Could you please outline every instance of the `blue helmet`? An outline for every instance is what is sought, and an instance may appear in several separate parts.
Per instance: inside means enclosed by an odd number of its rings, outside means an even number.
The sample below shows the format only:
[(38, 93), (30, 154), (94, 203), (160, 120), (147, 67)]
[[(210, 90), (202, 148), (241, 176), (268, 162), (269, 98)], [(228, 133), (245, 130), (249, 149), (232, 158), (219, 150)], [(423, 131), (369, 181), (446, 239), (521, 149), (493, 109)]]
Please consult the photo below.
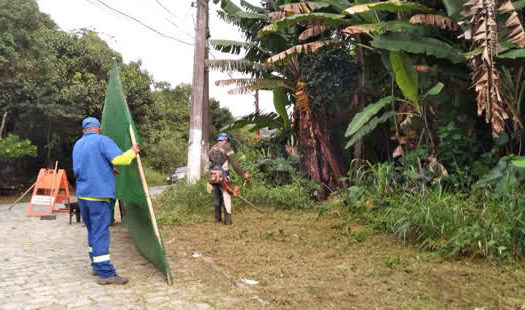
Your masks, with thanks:
[(231, 140), (230, 139), (230, 138), (226, 133), (222, 133), (218, 136), (217, 141)]

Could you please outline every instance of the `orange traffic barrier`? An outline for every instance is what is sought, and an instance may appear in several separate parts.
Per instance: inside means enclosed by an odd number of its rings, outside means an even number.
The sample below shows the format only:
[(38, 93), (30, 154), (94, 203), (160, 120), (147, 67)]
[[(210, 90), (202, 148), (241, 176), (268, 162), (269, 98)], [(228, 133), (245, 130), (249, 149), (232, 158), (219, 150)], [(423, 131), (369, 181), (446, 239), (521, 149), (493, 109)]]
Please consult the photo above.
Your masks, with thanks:
[[(58, 170), (41, 168), (33, 191), (32, 198), (26, 213), (26, 216), (39, 216), (49, 214), (56, 212), (69, 212), (69, 209), (55, 209), (55, 203), (61, 203), (70, 198), (69, 184), (66, 175), (65, 170), (62, 169)], [(33, 211), (33, 206), (49, 206), (49, 213), (41, 212), (37, 212)]]

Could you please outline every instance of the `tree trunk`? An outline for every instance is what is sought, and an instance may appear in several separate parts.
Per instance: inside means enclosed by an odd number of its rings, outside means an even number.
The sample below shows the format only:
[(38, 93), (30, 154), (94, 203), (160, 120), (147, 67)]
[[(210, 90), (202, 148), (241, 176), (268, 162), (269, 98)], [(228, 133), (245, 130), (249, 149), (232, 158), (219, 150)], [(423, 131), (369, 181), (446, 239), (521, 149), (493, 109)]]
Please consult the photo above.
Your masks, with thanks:
[(303, 157), (303, 168), (307, 175), (313, 180), (317, 182), (333, 188), (339, 185), (342, 172), (341, 161), (337, 159), (336, 153), (332, 150), (331, 135), (328, 129), (326, 114), (322, 111), (317, 111), (314, 113), (309, 109), (302, 109), (298, 111), (300, 125), (299, 132), (299, 141), (301, 153)]
[[(356, 55), (359, 62), (360, 71), (358, 76), (357, 83), (357, 89), (354, 95), (354, 103), (356, 106), (356, 113), (362, 111), (364, 107), (365, 101), (364, 97), (365, 79), (365, 70), (363, 50), (361, 46), (356, 44)], [(359, 139), (354, 146), (354, 159), (357, 159), (359, 163), (364, 158), (364, 149), (363, 140)], [(357, 36), (355, 41), (359, 44), (362, 42), (359, 36)]]
[(1, 124), (0, 125), (0, 137), (2, 137), (3, 129), (4, 129), (6, 120), (8, 113), (6, 110), (3, 115)]

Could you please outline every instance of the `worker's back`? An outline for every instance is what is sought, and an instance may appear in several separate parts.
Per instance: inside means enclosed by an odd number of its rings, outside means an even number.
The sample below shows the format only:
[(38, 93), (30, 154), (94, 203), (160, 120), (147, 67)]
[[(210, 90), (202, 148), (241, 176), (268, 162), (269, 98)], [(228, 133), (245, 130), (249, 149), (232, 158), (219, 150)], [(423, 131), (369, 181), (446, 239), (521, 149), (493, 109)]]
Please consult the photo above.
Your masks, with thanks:
[(115, 183), (111, 161), (115, 157), (123, 153), (110, 138), (93, 132), (86, 132), (81, 139), (76, 142), (73, 151), (73, 169), (76, 179), (76, 192), (77, 196), (87, 197), (114, 198), (115, 187)]

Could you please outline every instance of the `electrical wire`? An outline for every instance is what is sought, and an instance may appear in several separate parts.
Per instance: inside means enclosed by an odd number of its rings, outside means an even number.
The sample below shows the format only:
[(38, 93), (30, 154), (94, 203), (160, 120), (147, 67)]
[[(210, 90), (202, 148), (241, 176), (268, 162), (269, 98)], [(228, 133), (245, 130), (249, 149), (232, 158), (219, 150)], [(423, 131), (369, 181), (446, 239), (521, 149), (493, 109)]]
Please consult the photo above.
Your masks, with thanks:
[(134, 17), (120, 11), (110, 6), (101, 0), (94, 0), (96, 1), (105, 7), (111, 10), (132, 20), (138, 23), (144, 27), (152, 31), (165, 38), (173, 40), (177, 42), (191, 46), (195, 45), (194, 44), (181, 40), (172, 36), (167, 35), (150, 26), (146, 24), (140, 20)]
[[(155, 0), (156, 3), (173, 18), (177, 19), (184, 24), (186, 22), (176, 15), (170, 10), (161, 2), (159, 0)], [(168, 18), (165, 18), (166, 22), (167, 21), (175, 27), (177, 28), (181, 31), (186, 35), (192, 39), (194, 39), (194, 36), (190, 34), (184, 29), (182, 28), (177, 24), (173, 21)]]

